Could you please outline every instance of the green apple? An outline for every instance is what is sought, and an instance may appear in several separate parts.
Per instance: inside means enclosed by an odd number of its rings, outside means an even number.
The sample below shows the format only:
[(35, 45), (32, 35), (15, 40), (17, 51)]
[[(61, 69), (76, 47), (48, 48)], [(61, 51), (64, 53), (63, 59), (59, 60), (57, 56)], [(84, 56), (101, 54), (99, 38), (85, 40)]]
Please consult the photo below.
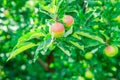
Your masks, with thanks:
[(100, 27), (98, 25), (94, 25), (93, 28), (94, 29), (98, 29)]
[(85, 77), (88, 79), (90, 79), (94, 78), (94, 74), (89, 70), (88, 69), (85, 73)]
[(91, 59), (93, 56), (93, 54), (89, 52), (85, 54), (85, 58), (87, 59)]
[(81, 76), (80, 77), (79, 75), (78, 80), (85, 80), (85, 78)]
[(86, 61), (82, 61), (82, 66), (85, 68), (89, 67), (89, 65)]

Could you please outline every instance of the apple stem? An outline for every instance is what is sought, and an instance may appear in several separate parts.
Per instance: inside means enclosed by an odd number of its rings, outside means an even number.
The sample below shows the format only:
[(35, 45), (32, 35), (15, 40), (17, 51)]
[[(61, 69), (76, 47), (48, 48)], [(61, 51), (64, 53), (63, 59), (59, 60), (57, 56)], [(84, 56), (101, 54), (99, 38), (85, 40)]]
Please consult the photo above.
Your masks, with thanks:
[(54, 18), (55, 22), (58, 22), (58, 15), (56, 14), (55, 13)]

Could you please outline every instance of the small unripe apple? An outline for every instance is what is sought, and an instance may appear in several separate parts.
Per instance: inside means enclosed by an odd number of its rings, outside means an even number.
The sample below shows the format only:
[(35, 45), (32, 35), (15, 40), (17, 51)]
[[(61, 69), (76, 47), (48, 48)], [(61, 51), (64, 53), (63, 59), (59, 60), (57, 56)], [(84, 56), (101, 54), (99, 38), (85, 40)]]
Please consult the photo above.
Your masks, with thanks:
[(78, 80), (85, 80), (85, 78), (81, 76), (80, 77), (79, 75)]
[(74, 22), (74, 18), (73, 17), (69, 15), (65, 15), (63, 19), (64, 24), (65, 22), (66, 27), (68, 27), (72, 26)]
[(87, 59), (91, 59), (93, 56), (93, 54), (89, 52), (85, 54), (85, 58)]
[(88, 79), (90, 79), (94, 78), (94, 74), (89, 70), (88, 69), (85, 73), (85, 77)]
[(55, 38), (62, 37), (65, 31), (64, 25), (62, 23), (56, 22), (54, 23), (53, 23), (49, 30), (52, 35), (53, 33)]
[(82, 61), (82, 66), (85, 68), (89, 67), (89, 65), (86, 61)]
[(110, 45), (112, 46), (107, 46), (104, 50), (105, 55), (109, 57), (113, 57), (118, 54), (118, 48), (115, 46), (114, 46)]
[(95, 30), (99, 28), (99, 26), (98, 25), (94, 25), (93, 28), (94, 30), (95, 28)]

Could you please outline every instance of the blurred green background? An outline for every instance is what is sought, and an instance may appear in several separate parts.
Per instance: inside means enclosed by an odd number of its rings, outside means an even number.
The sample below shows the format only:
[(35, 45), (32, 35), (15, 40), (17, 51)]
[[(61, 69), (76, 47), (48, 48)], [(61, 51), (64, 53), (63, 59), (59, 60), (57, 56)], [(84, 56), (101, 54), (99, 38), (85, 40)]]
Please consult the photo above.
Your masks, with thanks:
[[(101, 41), (95, 36), (101, 37), (106, 43), (109, 38), (108, 44), (116, 45), (120, 50), (120, 2), (119, 0), (4, 0), (0, 0), (0, 80), (120, 80), (120, 54), (119, 52), (117, 56), (110, 58), (104, 55), (103, 50), (104, 49), (106, 45), (102, 43), (98, 42)], [(48, 65), (50, 68), (54, 68), (54, 71), (45, 71), (43, 67), (41, 65), (39, 61), (40, 60), (44, 60), (42, 61), (46, 62), (46, 56), (50, 55), (51, 50), (48, 50), (45, 54), (41, 52), (37, 55), (40, 59), (36, 61), (34, 61), (34, 57), (30, 55), (34, 55), (37, 47), (32, 48), (26, 51), (7, 62), (6, 61), (13, 49), (17, 43), (19, 38), (29, 32), (34, 30), (39, 31), (39, 30), (47, 35), (48, 33), (49, 35), (48, 28), (48, 24), (54, 22), (53, 17), (54, 16), (56, 7), (58, 7), (58, 3), (60, 3), (60, 5), (57, 13), (59, 16), (60, 22), (62, 22), (61, 20), (64, 15), (65, 14), (72, 15), (74, 18), (75, 22), (73, 26), (73, 32), (67, 32), (71, 34), (65, 38), (57, 39), (56, 42), (61, 44), (62, 48), (59, 49), (59, 47), (54, 48), (54, 61)], [(91, 79), (87, 79), (85, 75), (86, 71), (88, 71), (89, 69), (92, 73), (94, 77)], [(84, 36), (73, 36), (74, 32), (80, 32), (82, 31), (85, 33), (89, 33), (88, 34), (87, 38), (84, 33), (83, 35)], [(85, 57), (85, 53), (93, 51), (92, 55), (93, 54), (91, 59), (86, 59)], [(41, 40), (46, 40), (44, 39), (38, 40), (34, 39), (33, 38), (32, 42), (41, 42)], [(84, 46), (84, 50), (78, 49), (79, 45), (83, 45)], [(68, 57), (65, 53), (68, 52), (72, 55)], [(75, 44), (71, 42), (73, 44), (70, 44), (70, 40), (71, 41), (77, 42)], [(54, 5), (54, 1), (57, 3), (55, 4)], [(90, 35), (91, 37), (88, 36)], [(47, 58), (50, 59), (52, 58)]]

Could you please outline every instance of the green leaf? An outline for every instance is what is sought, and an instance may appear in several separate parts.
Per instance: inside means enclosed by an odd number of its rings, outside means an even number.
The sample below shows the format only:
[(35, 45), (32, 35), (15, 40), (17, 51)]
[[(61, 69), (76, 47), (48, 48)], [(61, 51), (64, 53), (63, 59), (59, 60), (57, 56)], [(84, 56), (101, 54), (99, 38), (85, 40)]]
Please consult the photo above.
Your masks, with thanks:
[(71, 33), (72, 35), (73, 30), (73, 26), (71, 26), (71, 27), (64, 35), (64, 37), (66, 37), (70, 35)]
[(18, 43), (21, 43), (29, 40), (34, 38), (38, 38), (42, 36), (44, 36), (46, 35), (41, 32), (30, 32), (26, 34), (19, 38)]
[(52, 44), (54, 40), (53, 40), (54, 38), (55, 37), (49, 34), (45, 37), (44, 42), (45, 42), (45, 46), (43, 47), (49, 48)]
[(64, 0), (60, 0), (60, 2), (58, 4), (58, 10), (59, 8)]
[(17, 45), (13, 48), (13, 51), (16, 47), (17, 48), (21, 47), (22, 44), (25, 44), (23, 43), (32, 39), (37, 38), (44, 36), (46, 35), (41, 32), (30, 32), (26, 34), (19, 38)]
[(35, 52), (34, 59), (35, 62), (38, 57), (39, 51), (43, 49), (44, 47), (44, 41), (42, 41), (38, 46)]
[(105, 32), (101, 30), (99, 31), (106, 39), (107, 40), (111, 39), (109, 38), (111, 37), (109, 37), (104, 33)]
[(29, 43), (19, 48), (12, 52), (7, 60), (8, 61), (13, 58), (17, 55), (28, 49), (33, 47), (37, 45), (33, 43)]
[(82, 40), (81, 36), (78, 36), (78, 35), (74, 33), (72, 36), (77, 39), (80, 40)]
[(92, 53), (96, 53), (97, 52), (99, 48), (96, 48), (91, 51), (89, 52)]
[(115, 45), (120, 48), (120, 44)]
[(62, 45), (58, 44), (58, 46), (57, 44), (58, 48), (60, 48), (66, 55), (71, 56), (71, 55), (69, 51), (70, 50), (65, 49)]
[(46, 37), (44, 38), (44, 42), (43, 49), (41, 53), (42, 54), (46, 54), (46, 53), (50, 47), (53, 43), (54, 39), (53, 41), (54, 37), (51, 35), (50, 34), (46, 35)]
[(88, 48), (98, 46), (101, 44), (97, 42), (92, 43), (91, 41), (91, 44), (86, 45), (85, 48)]
[(44, 41), (40, 42), (40, 43), (35, 52), (34, 60), (35, 60), (39, 57), (38, 56), (40, 50), (42, 54), (45, 54), (48, 49), (52, 44), (53, 42), (53, 36), (52, 36), (49, 34), (48, 33), (44, 39)]
[(85, 37), (98, 41), (104, 44), (105, 43), (101, 37), (93, 35), (88, 34), (90, 33), (82, 32), (77, 32), (75, 33)]
[(78, 48), (83, 51), (84, 51), (84, 46), (82, 44), (82, 46), (80, 45), (76, 42), (70, 41), (70, 43)]
[(57, 13), (57, 6), (54, 4), (58, 1), (55, 0), (51, 0), (53, 1), (48, 5), (47, 6), (41, 3), (41, 8), (49, 13), (46, 13), (48, 14), (51, 13), (49, 14), (53, 14)]

